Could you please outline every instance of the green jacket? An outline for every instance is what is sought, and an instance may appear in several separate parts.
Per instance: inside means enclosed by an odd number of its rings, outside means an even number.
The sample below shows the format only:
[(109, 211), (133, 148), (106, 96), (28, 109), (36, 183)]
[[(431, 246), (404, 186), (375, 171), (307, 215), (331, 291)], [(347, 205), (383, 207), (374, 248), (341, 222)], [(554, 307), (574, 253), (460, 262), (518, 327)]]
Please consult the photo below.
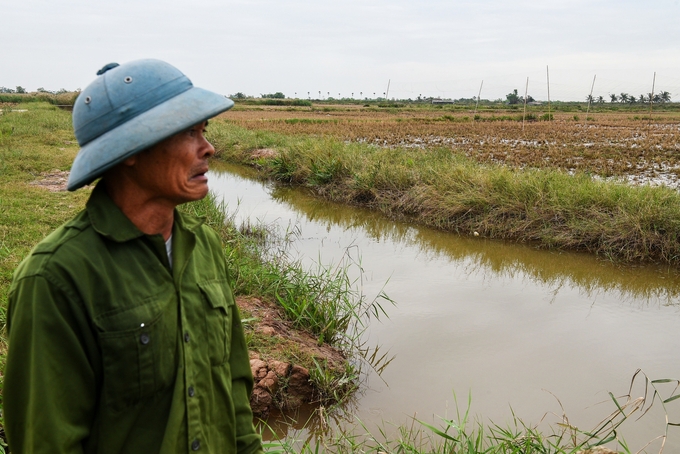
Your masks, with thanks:
[(253, 384), (242, 326), (229, 284), (224, 256), (216, 233), (195, 219), (176, 212), (173, 233), (173, 266), (170, 270), (163, 238), (159, 235), (144, 235), (115, 205), (100, 185), (93, 192), (84, 211), (43, 240), (17, 269), (10, 289), (8, 316), (9, 345), (3, 394), (5, 427), (12, 453), (176, 453), (199, 452), (223, 454), (261, 452), (261, 441), (253, 426), (249, 398)]

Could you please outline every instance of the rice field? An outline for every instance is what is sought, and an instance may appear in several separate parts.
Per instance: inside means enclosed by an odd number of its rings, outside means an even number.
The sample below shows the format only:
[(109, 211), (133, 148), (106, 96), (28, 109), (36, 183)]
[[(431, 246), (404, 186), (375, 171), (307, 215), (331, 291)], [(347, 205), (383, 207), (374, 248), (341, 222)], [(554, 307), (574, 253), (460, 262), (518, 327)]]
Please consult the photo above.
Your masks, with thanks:
[(336, 138), (346, 142), (374, 144), (383, 147), (404, 147), (424, 150), (443, 147), (451, 149), (481, 163), (498, 163), (517, 168), (557, 169), (573, 173), (581, 172), (608, 179), (617, 178), (640, 184), (665, 185), (676, 188), (680, 185), (680, 112), (664, 111), (650, 113), (641, 106), (639, 111), (585, 113), (585, 106), (570, 112), (552, 112), (552, 121), (548, 121), (547, 107), (527, 113), (528, 121), (522, 122), (522, 110), (483, 110), (476, 113), (472, 110), (421, 108), (406, 109), (352, 106), (318, 107), (311, 108), (285, 109), (236, 109), (223, 116), (226, 121), (250, 130), (263, 130), (289, 135), (306, 135)]

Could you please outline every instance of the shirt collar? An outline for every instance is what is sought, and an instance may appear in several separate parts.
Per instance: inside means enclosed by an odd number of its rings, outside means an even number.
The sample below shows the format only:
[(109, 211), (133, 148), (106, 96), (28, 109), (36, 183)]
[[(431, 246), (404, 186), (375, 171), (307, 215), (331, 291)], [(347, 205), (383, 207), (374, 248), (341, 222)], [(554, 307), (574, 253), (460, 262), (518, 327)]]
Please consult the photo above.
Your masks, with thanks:
[[(92, 225), (95, 231), (105, 237), (118, 242), (125, 242), (140, 237), (144, 235), (117, 206), (109, 196), (104, 188), (104, 184), (100, 181), (94, 189), (86, 205), (86, 209)], [(203, 219), (197, 218), (181, 213), (175, 210), (174, 218), (175, 224), (174, 228), (178, 228), (194, 232), (199, 227), (203, 224)]]

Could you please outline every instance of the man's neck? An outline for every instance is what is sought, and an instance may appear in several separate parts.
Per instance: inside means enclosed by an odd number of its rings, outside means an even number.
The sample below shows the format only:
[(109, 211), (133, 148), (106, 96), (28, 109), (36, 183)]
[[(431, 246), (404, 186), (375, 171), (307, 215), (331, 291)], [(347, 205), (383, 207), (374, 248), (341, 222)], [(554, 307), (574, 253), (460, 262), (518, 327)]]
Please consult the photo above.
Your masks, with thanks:
[(155, 199), (147, 196), (138, 188), (133, 188), (128, 185), (107, 184), (104, 180), (106, 191), (112, 200), (131, 222), (141, 231), (146, 234), (150, 235), (161, 234), (165, 241), (171, 236), (174, 220), (174, 206), (163, 200)]

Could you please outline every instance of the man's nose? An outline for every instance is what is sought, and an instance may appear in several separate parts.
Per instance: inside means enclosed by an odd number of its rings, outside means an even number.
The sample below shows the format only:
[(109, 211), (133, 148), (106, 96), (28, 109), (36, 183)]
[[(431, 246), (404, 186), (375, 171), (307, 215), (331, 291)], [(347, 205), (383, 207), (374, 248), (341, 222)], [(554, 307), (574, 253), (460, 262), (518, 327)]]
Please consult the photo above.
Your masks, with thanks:
[(208, 158), (214, 156), (215, 152), (215, 149), (213, 145), (204, 137), (203, 138), (203, 143), (201, 147), (201, 156), (204, 157)]

